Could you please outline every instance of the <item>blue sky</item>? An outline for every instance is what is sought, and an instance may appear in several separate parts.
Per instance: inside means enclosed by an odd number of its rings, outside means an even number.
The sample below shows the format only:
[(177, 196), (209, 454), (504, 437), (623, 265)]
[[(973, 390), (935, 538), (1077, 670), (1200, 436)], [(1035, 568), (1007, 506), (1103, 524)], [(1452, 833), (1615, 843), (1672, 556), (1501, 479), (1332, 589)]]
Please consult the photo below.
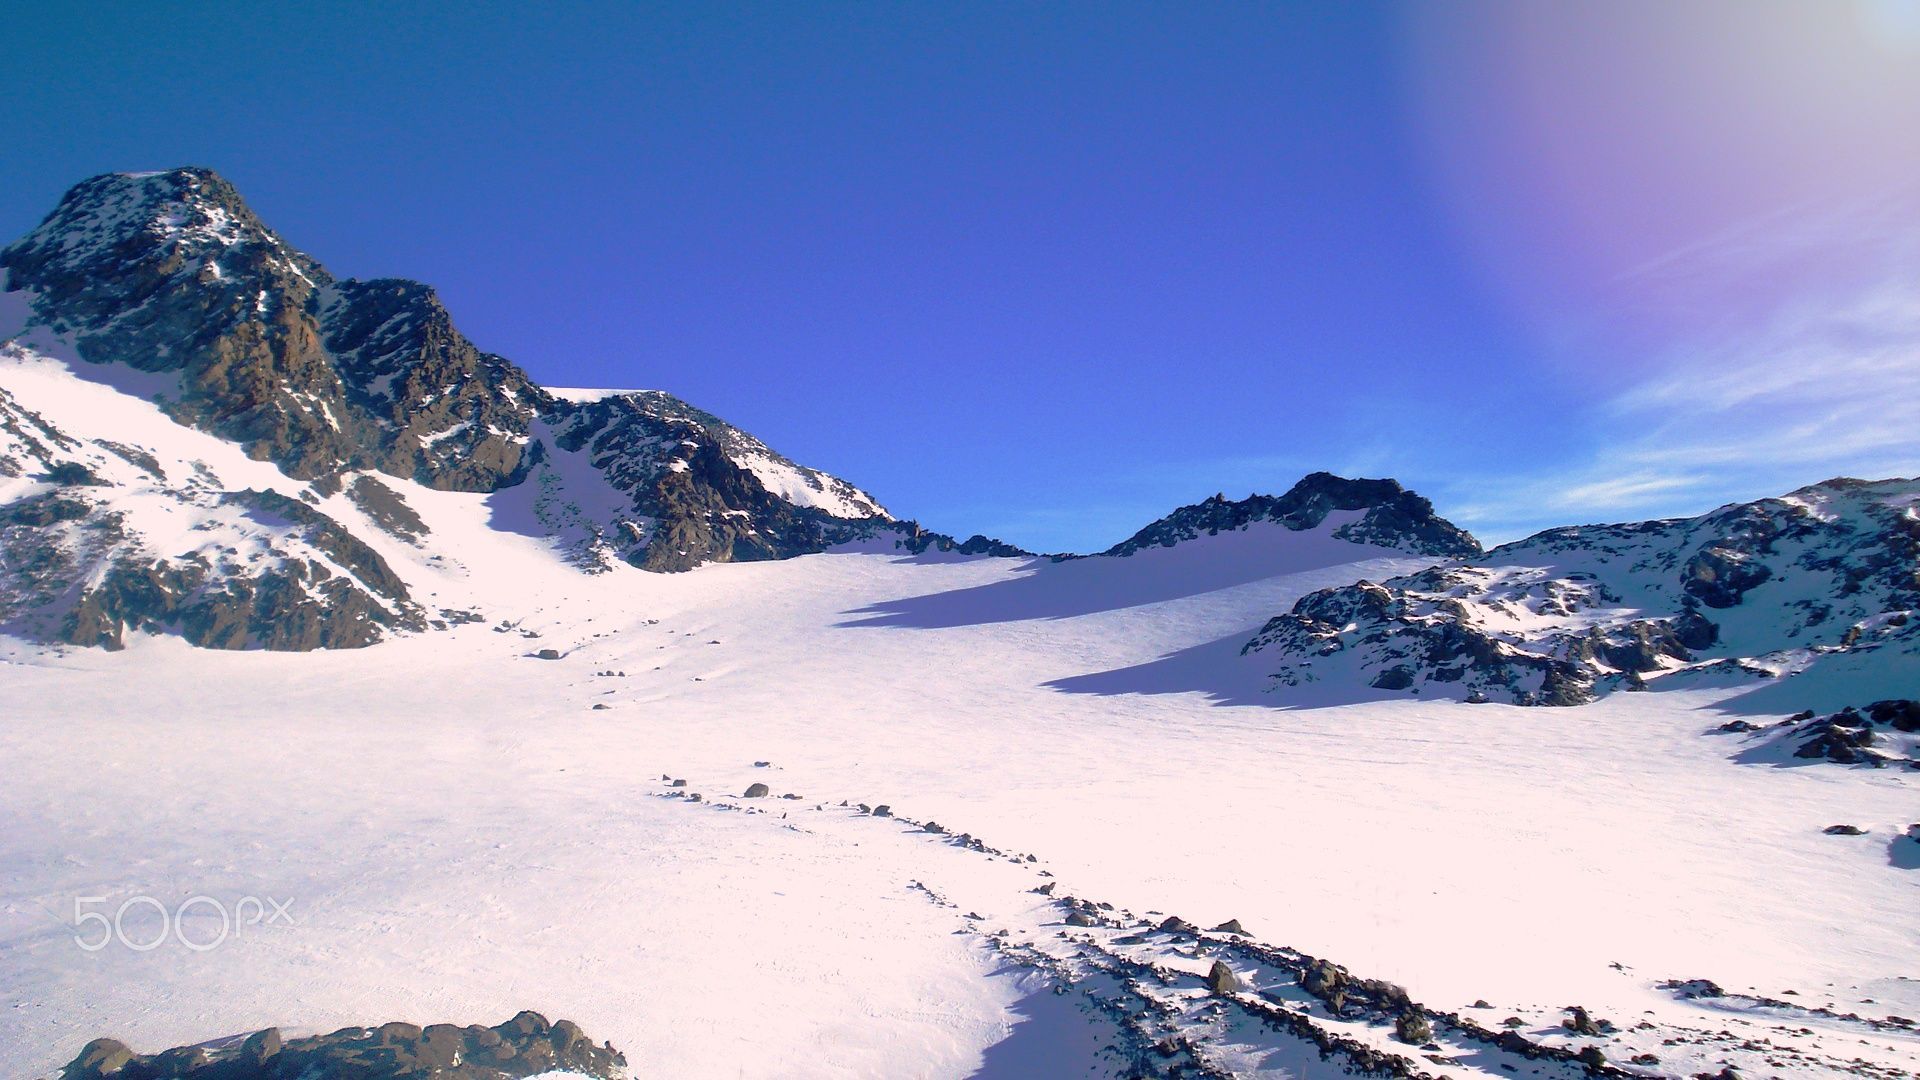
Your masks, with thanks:
[(1102, 548), (1178, 503), (1285, 488), (1309, 469), (1398, 477), (1484, 536), (1506, 539), (1545, 525), (1692, 512), (1837, 475), (1920, 474), (1920, 196), (1920, 5), (1883, 0), (1856, 4), (1460, 5), (578, 5), (536, 15), (479, 7), (396, 15), (374, 7), (46, 5), (10, 16), (9, 96), (0, 123), (0, 234), (27, 231), (72, 183), (94, 173), (202, 163), (228, 175), (273, 227), (343, 276), (410, 276), (436, 285), (467, 335), (550, 384), (665, 388), (750, 430), (795, 459), (844, 475), (928, 526), (1053, 549)]

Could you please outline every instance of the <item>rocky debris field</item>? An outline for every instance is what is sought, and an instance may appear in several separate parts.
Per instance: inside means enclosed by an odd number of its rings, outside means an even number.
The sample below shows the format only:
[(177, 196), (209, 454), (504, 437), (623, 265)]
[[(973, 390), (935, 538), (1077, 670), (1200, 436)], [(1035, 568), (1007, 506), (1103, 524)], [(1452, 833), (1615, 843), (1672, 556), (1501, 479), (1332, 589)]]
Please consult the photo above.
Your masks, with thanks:
[[(1842, 1047), (1860, 1033), (1906, 1038), (1920, 1033), (1906, 1016), (1874, 1017), (1724, 991), (1709, 980), (1667, 980), (1674, 999), (1702, 1005), (1695, 1023), (1597, 1017), (1581, 1005), (1497, 1007), (1483, 999), (1456, 1011), (1428, 1007), (1395, 983), (1360, 976), (1333, 961), (1260, 940), (1234, 917), (1208, 928), (1172, 913), (1135, 910), (1067, 893), (1039, 856), (1001, 849), (972, 834), (883, 805), (814, 801), (775, 811), (753, 805), (767, 790), (757, 782), (740, 798), (691, 790), (684, 779), (663, 778), (658, 796), (710, 811), (742, 813), (806, 835), (881, 828), (895, 844), (913, 845), (925, 874), (906, 883), (909, 891), (954, 914), (957, 934), (969, 935), (1011, 969), (1029, 972), (1059, 1006), (1050, 1023), (1082, 1027), (1081, 1042), (1093, 1049), (1088, 1076), (1172, 1078), (1340, 1074), (1434, 1080), (1444, 1077), (1613, 1078), (1681, 1077), (1726, 1080), (1771, 1076), (1781, 1069), (1895, 1080), (1913, 1075), (1877, 1056), (1848, 1055)], [(984, 878), (957, 872), (946, 853), (998, 865)], [(1779, 1027), (1782, 1016), (1806, 1023)]]

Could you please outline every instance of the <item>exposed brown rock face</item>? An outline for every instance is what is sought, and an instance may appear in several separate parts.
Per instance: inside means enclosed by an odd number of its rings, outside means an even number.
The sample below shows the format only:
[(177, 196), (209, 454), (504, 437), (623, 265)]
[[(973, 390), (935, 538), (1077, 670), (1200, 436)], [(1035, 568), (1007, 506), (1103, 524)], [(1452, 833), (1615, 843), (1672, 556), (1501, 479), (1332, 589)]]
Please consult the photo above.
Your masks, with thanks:
[(336, 281), (318, 263), (290, 246), (256, 217), (229, 183), (206, 169), (182, 169), (149, 176), (102, 175), (76, 186), (39, 228), (0, 254), (12, 288), (35, 290), (37, 316), (73, 341), (84, 359), (181, 374), (180, 391), (167, 407), (179, 421), (238, 441), (256, 458), (275, 462), (297, 480), (346, 470), (374, 469), (450, 490), (488, 491), (523, 478), (528, 424), (548, 399), (506, 360), (480, 352), (457, 331), (430, 288), (407, 281)]

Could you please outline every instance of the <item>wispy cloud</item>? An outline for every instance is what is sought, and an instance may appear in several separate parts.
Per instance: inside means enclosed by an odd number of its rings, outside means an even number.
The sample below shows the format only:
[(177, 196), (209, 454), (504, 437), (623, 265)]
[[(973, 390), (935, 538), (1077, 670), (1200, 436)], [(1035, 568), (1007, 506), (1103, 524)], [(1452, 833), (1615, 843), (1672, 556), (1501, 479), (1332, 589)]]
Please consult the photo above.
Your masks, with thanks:
[(1920, 472), (1920, 273), (1900, 273), (1837, 299), (1801, 300), (1750, 329), (1731, 329), (1675, 347), (1660, 373), (1625, 388), (1586, 419), (1594, 451), (1548, 469), (1476, 481), (1474, 499), (1454, 509), (1458, 516), (1502, 536), (1555, 521), (1623, 517), (1629, 513), (1691, 513), (1734, 498), (1755, 498), (1837, 475), (1880, 477)]

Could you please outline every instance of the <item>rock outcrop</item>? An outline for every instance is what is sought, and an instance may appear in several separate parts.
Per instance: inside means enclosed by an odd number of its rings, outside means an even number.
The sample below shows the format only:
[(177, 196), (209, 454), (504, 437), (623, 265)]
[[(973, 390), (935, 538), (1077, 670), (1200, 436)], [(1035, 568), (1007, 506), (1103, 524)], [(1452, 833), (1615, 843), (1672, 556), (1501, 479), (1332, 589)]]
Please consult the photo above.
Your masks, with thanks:
[(1241, 651), (1270, 667), (1278, 691), (1317, 682), (1529, 705), (1577, 705), (1614, 690), (1635, 690), (1684, 672), (1717, 677), (1766, 677), (1838, 652), (1908, 657), (1917, 643), (1912, 616), (1920, 600), (1920, 480), (1860, 481), (1840, 478), (1760, 502), (1732, 506), (1695, 518), (1554, 529), (1471, 558), (1380, 583), (1366, 581), (1312, 593), (1266, 624)]
[[(427, 620), (404, 582), (382, 556), (334, 518), (304, 502), (272, 490), (226, 490), (181, 462), (172, 465), (184, 475), (174, 484), (158, 459), (137, 449), (81, 439), (61, 430), (0, 391), (0, 465), (16, 482), (0, 477), (0, 507), (0, 626), (32, 638), (120, 649), (129, 630), (179, 634), (193, 644), (217, 648), (353, 648), (372, 644), (393, 630), (420, 629)], [(141, 521), (169, 526), (163, 539)]]
[(496, 1026), (436, 1024), (424, 1027), (400, 1022), (285, 1040), (278, 1029), (267, 1029), (248, 1036), (141, 1055), (114, 1039), (102, 1038), (89, 1043), (61, 1073), (62, 1080), (297, 1080), (322, 1076), (342, 1080), (510, 1080), (557, 1072), (609, 1080), (626, 1076), (626, 1058), (609, 1044), (596, 1045), (568, 1019), (550, 1023), (537, 1012), (525, 1011)]

